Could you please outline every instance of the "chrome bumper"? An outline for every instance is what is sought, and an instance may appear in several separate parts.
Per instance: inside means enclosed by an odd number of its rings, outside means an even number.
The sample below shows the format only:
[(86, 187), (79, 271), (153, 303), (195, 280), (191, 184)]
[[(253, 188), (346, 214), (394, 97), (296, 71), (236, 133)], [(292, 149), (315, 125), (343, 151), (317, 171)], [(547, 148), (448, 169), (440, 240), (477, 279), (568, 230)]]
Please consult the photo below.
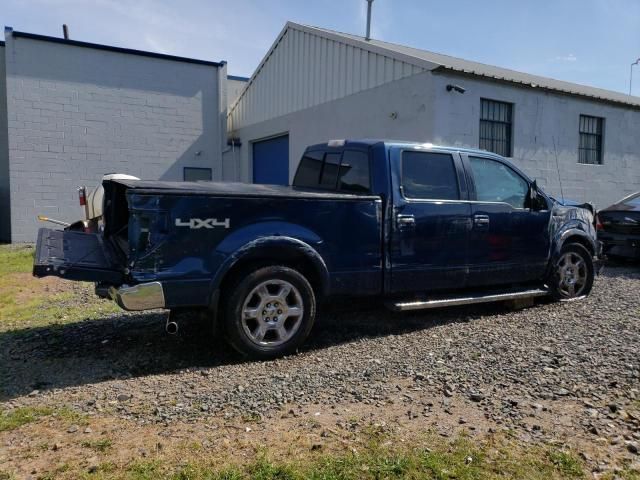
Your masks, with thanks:
[(149, 282), (131, 286), (124, 285), (119, 288), (111, 287), (109, 290), (109, 295), (122, 309), (133, 311), (147, 310), (165, 307), (165, 299), (162, 284), (159, 282)]

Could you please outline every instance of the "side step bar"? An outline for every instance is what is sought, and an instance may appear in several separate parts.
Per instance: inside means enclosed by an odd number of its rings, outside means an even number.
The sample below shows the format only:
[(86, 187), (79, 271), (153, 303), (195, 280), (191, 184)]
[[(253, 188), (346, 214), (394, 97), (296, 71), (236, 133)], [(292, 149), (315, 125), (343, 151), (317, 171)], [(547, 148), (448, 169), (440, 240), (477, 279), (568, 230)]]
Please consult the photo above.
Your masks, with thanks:
[(472, 295), (460, 297), (445, 297), (435, 298), (428, 300), (422, 300), (387, 302), (386, 305), (390, 310), (397, 311), (404, 311), (437, 308), (451, 306), (456, 306), (483, 303), (514, 300), (544, 296), (548, 295), (548, 291), (543, 289), (531, 289), (522, 291), (505, 293)]

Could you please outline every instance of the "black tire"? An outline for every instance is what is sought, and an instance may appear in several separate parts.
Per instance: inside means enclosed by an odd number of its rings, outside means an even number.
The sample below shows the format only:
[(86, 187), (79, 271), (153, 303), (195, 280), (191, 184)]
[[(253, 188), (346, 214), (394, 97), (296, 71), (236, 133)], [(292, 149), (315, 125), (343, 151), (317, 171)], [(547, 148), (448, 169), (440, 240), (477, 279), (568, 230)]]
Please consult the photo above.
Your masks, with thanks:
[[(558, 301), (567, 301), (585, 297), (589, 294), (593, 286), (594, 278), (594, 268), (592, 256), (584, 246), (576, 243), (572, 243), (563, 246), (551, 269), (549, 276), (548, 284), (552, 297)], [(569, 267), (573, 273), (562, 272), (568, 267), (567, 263), (568, 259), (572, 263)], [(572, 290), (568, 285), (572, 279), (575, 282)], [(565, 281), (568, 275), (569, 281)]]
[[(283, 266), (266, 266), (245, 275), (240, 275), (226, 290), (227, 298), (224, 305), (224, 317), (223, 322), (225, 335), (231, 346), (243, 355), (257, 359), (269, 359), (293, 353), (303, 344), (312, 329), (316, 314), (316, 300), (312, 286), (302, 274), (291, 268)], [(276, 296), (282, 292), (286, 292), (287, 286), (292, 287), (287, 295)], [(256, 313), (256, 319), (242, 313), (246, 310), (250, 314)], [(268, 293), (264, 295), (263, 285)], [(262, 333), (262, 342), (258, 341)], [(262, 292), (262, 297), (256, 289)]]

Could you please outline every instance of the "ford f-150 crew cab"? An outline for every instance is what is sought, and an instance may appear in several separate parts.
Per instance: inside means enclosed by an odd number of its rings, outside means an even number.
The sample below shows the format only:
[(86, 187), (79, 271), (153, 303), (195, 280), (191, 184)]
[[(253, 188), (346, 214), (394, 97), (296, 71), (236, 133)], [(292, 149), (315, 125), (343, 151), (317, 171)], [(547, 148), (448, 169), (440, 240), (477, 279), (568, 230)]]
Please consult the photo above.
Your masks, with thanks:
[(63, 278), (96, 282), (96, 294), (114, 299), (123, 309), (201, 309), (214, 322), (218, 317), (227, 340), (240, 352), (263, 359), (295, 351), (312, 331), (318, 301), (337, 296), (383, 297), (389, 309), (405, 310), (551, 295), (557, 300), (585, 297), (591, 290), (594, 277), (594, 258), (598, 253), (592, 206), (566, 207), (544, 193), (525, 174), (502, 157), (483, 151), (442, 147), (427, 144), (368, 140), (364, 141), (335, 141), (308, 147), (301, 160), (291, 187), (235, 183), (143, 181), (119, 178), (104, 181), (103, 223), (98, 233), (41, 228), (39, 232), (33, 273), (37, 276), (55, 275)]

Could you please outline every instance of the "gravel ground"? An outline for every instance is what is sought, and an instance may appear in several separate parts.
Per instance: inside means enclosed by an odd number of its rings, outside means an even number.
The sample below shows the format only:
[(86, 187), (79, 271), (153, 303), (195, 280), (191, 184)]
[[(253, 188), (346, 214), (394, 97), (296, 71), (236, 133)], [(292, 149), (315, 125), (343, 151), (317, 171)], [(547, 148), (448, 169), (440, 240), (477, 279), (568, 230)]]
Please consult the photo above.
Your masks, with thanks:
[(118, 314), (111, 318), (0, 334), (0, 393), (3, 406), (35, 405), (68, 406), (95, 415), (114, 415), (143, 424), (171, 425), (176, 422), (196, 422), (209, 416), (230, 419), (251, 416), (265, 419), (292, 416), (320, 407), (328, 409), (344, 407), (379, 410), (394, 409), (409, 419), (430, 419), (432, 426), (452, 421), (482, 430), (507, 429), (527, 438), (553, 439), (577, 436), (595, 445), (611, 446), (636, 462), (640, 436), (640, 328), (640, 268), (625, 265), (605, 268), (588, 299), (569, 303), (548, 303), (514, 312), (499, 304), (397, 315), (376, 307), (347, 311), (321, 313), (305, 351), (292, 357), (266, 362), (245, 362), (220, 341), (207, 334), (207, 327), (194, 320), (182, 323), (178, 336), (164, 334), (164, 313)]

